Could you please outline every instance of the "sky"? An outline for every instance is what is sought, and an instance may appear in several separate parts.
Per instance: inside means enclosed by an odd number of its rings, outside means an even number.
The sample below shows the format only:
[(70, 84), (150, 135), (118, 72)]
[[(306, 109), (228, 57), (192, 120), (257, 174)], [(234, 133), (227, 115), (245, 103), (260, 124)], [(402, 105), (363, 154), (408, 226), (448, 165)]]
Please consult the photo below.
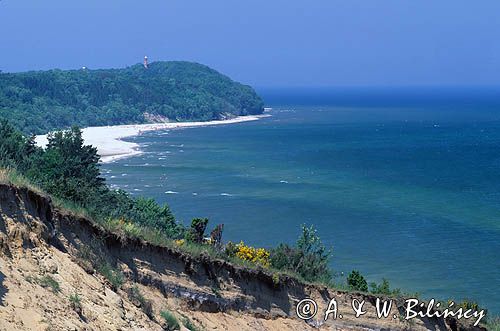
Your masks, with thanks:
[(70, 0), (0, 0), (0, 70), (7, 72), (53, 69), (75, 69), (84, 66), (91, 68), (118, 68), (141, 62), (145, 54), (153, 61), (164, 60), (185, 60), (203, 63), (237, 80), (257, 87), (350, 86), (500, 86), (500, 1), (496, 0), (269, 0)]

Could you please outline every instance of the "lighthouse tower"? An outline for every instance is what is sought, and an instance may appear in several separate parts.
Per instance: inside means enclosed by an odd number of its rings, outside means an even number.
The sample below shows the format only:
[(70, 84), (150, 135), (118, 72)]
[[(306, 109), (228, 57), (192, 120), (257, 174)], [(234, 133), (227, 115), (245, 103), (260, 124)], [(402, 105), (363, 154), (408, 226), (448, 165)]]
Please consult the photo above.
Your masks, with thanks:
[(145, 69), (148, 69), (148, 57), (146, 56), (145, 55), (143, 64)]

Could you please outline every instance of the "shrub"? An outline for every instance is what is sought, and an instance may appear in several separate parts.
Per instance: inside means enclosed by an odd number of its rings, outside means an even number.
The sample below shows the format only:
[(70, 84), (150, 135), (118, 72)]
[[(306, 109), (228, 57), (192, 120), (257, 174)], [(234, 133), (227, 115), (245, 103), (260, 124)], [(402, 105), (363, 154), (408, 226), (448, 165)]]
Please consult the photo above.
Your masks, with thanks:
[(225, 254), (229, 257), (235, 257), (236, 255), (237, 250), (238, 252), (237, 244), (232, 243), (234, 242), (229, 241), (225, 246), (225, 251), (224, 249)]
[(270, 260), (271, 266), (279, 270), (288, 270), (297, 273), (307, 281), (331, 281), (331, 272), (328, 266), (331, 256), (331, 250), (327, 250), (317, 235), (313, 225), (309, 228), (303, 225), (301, 235), (298, 239), (294, 247), (287, 244), (281, 244), (271, 251)]
[(480, 310), (479, 305), (478, 303), (472, 300), (466, 299), (465, 299), (460, 302), (457, 302), (456, 305), (457, 307), (462, 308), (465, 310), (471, 309), (476, 311)]
[(370, 292), (374, 294), (379, 294), (393, 296), (400, 296), (401, 294), (401, 290), (399, 289), (395, 289), (391, 290), (390, 287), (389, 282), (387, 279), (383, 278), (382, 283), (378, 285), (374, 282), (370, 283)]
[(80, 296), (75, 291), (75, 293), (70, 295), (69, 298), (71, 308), (77, 312), (79, 314), (81, 314), (82, 309), (81, 300)]
[(199, 218), (194, 218), (191, 223), (191, 227), (187, 232), (185, 236), (186, 241), (194, 243), (202, 243), (204, 238), (204, 234), (208, 223), (208, 219), (206, 218), (203, 219)]
[(214, 286), (211, 287), (212, 292), (217, 298), (221, 298), (222, 296), (220, 292), (220, 289), (218, 285)]
[(163, 309), (160, 313), (160, 316), (165, 320), (166, 324), (166, 329), (169, 330), (178, 330), (181, 328), (177, 319), (171, 312), (164, 310)]
[(263, 248), (255, 248), (250, 246), (246, 246), (242, 240), (240, 243), (236, 245), (236, 257), (242, 260), (251, 262), (260, 265), (264, 267), (269, 267), (270, 265), (269, 258), (271, 253)]
[(131, 217), (134, 221), (140, 225), (160, 230), (163, 233), (172, 238), (179, 236), (181, 231), (172, 213), (167, 205), (161, 206), (152, 198), (143, 198), (142, 197), (134, 199), (133, 209), (130, 211)]
[(48, 275), (47, 275), (45, 276), (44, 276), (38, 280), (39, 285), (46, 288), (48, 287), (49, 288), (53, 291), (52, 292), (56, 293), (60, 292), (60, 286), (58, 282), (55, 279)]
[(277, 286), (280, 284), (280, 277), (279, 273), (273, 273), (272, 278), (273, 283), (276, 287)]
[(114, 268), (106, 261), (100, 261), (100, 263), (96, 266), (96, 270), (101, 274), (108, 280), (114, 290), (118, 289), (122, 286), (124, 281), (124, 277), (122, 273), (118, 270)]
[(361, 275), (359, 271), (354, 270), (348, 275), (347, 279), (347, 283), (350, 289), (353, 290), (357, 291), (368, 292), (368, 286), (367, 282), (363, 276)]
[(212, 244), (215, 248), (220, 249), (222, 246), (222, 235), (224, 226), (223, 224), (219, 224), (211, 231), (210, 236), (210, 244)]
[(189, 318), (185, 317), (182, 318), (182, 323), (188, 330), (193, 331), (197, 331), (200, 329), (194, 325)]

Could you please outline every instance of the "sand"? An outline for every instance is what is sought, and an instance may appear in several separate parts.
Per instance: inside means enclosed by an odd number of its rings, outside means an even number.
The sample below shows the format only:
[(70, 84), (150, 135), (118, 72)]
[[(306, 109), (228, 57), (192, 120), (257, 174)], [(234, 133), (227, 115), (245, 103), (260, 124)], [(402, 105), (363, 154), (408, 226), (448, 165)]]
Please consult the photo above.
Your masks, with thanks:
[[(82, 129), (82, 134), (85, 144), (95, 146), (98, 150), (101, 157), (101, 162), (105, 163), (114, 161), (118, 159), (133, 156), (141, 153), (138, 144), (121, 140), (124, 138), (136, 136), (149, 131), (185, 128), (232, 124), (257, 120), (270, 115), (257, 115), (253, 116), (242, 116), (226, 120), (220, 120), (201, 122), (181, 122), (161, 123), (145, 124), (123, 125), (95, 127), (89, 127)], [(40, 135), (35, 138), (37, 145), (44, 147), (47, 143), (47, 135)]]

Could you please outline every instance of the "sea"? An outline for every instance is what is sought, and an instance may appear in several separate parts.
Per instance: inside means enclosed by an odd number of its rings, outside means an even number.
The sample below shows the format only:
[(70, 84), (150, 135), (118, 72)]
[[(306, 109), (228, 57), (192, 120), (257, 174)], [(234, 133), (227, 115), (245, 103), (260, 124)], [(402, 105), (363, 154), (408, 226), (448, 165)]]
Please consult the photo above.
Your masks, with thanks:
[(112, 187), (124, 189), (133, 195), (151, 197), (170, 206), (177, 219), (187, 224), (195, 217), (209, 217), (209, 227), (224, 223), (224, 241), (245, 242), (258, 247), (272, 247), (282, 242), (294, 243), (301, 232), (301, 225), (314, 225), (324, 244), (333, 249), (331, 267), (340, 281), (352, 270), (358, 270), (370, 281), (379, 282), (384, 278), (389, 280), (391, 286), (427, 299), (475, 300), (491, 313), (500, 314), (500, 88), (429, 88), (278, 88), (257, 90), (271, 109), (268, 117), (252, 122), (218, 126), (149, 132), (125, 140), (138, 143), (143, 154), (102, 165), (102, 173)]

